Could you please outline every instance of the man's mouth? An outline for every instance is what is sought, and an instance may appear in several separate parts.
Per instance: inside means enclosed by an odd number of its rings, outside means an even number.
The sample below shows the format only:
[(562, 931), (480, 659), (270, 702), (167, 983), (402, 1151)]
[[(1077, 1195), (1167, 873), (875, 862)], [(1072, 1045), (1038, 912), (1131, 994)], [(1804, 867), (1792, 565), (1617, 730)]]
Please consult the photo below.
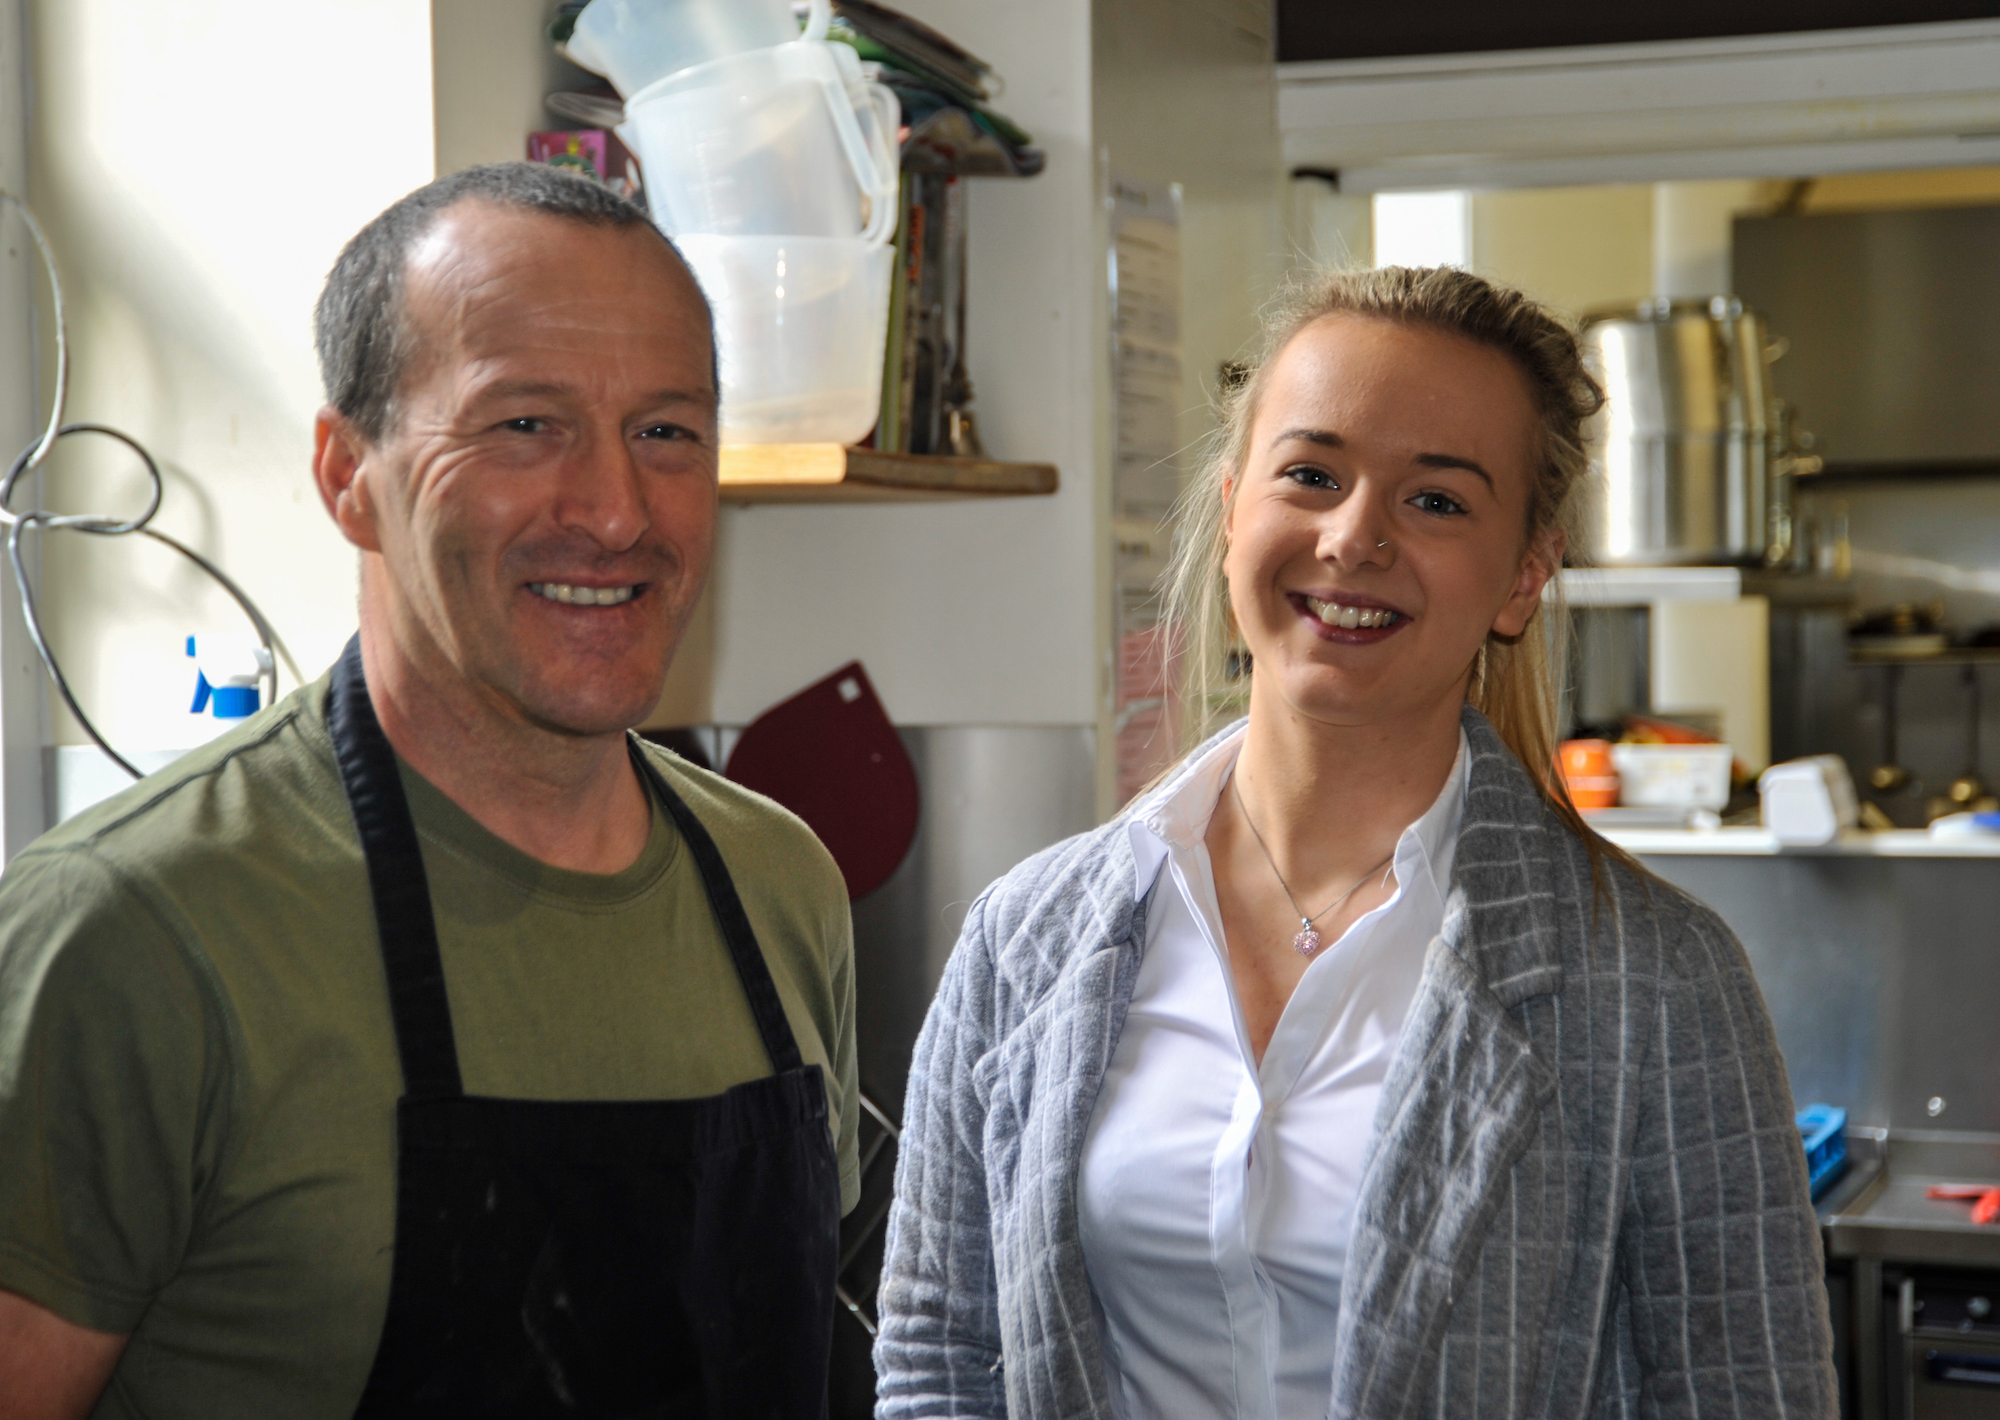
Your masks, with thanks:
[(630, 601), (638, 592), (642, 583), (607, 587), (594, 587), (552, 582), (534, 582), (526, 585), (530, 591), (545, 599), (567, 605), (590, 606), (616, 606)]
[(1346, 605), (1335, 601), (1325, 601), (1308, 595), (1303, 597), (1306, 608), (1324, 624), (1349, 629), (1377, 629), (1389, 627), (1400, 618), (1400, 614), (1388, 608)]

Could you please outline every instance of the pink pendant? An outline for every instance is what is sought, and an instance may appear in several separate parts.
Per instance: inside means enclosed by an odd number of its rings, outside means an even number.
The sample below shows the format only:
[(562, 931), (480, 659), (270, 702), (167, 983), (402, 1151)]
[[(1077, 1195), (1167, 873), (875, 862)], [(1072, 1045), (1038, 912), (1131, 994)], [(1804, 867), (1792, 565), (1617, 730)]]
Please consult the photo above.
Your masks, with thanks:
[(1311, 957), (1322, 945), (1322, 937), (1308, 922), (1294, 938), (1292, 944), (1295, 951), (1306, 957)]

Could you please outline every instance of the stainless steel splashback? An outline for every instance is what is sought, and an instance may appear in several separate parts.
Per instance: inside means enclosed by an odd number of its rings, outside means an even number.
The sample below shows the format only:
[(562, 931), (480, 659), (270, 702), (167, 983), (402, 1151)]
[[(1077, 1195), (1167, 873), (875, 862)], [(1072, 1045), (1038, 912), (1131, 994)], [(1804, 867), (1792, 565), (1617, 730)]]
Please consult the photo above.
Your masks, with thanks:
[(1655, 855), (1645, 865), (1711, 905), (1740, 937), (1771, 1014), (1797, 1101), (1840, 1104), (1856, 1125), (2000, 1132), (2000, 1080), (1990, 1047), (2000, 1020), (2000, 952), (1994, 951), (1994, 925), (2000, 918), (2000, 864), (1990, 858), (1786, 855), (1775, 856)]
[(1773, 373), (1778, 394), (1796, 408), (1801, 426), (1813, 430), (1829, 470), (1888, 467), (1916, 472), (1985, 465), (2000, 468), (2000, 205), (1901, 211), (1744, 218), (1735, 222), (1732, 262), (1737, 295), (1764, 314), (1774, 335), (1790, 340), (1792, 349)]
[(905, 727), (898, 731), (916, 767), (923, 803), (917, 839), (901, 866), (881, 888), (853, 903), (859, 1064), (863, 1088), (895, 1118), (901, 1118), (910, 1053), (968, 909), (981, 890), (1024, 858), (1095, 823), (1094, 733), (1088, 726), (1045, 727)]

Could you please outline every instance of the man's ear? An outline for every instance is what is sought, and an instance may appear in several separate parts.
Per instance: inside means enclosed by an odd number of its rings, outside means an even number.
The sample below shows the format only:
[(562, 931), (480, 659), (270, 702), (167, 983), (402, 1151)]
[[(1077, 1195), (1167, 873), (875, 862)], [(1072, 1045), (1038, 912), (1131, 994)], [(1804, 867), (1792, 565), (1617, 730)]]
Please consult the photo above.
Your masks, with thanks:
[(381, 552), (366, 464), (369, 447), (349, 420), (329, 405), (315, 415), (313, 476), (324, 506), (346, 539), (364, 551)]
[(1511, 639), (1522, 634), (1538, 610), (1545, 585), (1559, 572), (1566, 543), (1565, 535), (1558, 529), (1553, 529), (1532, 542), (1524, 555), (1514, 583), (1491, 629), (1494, 634)]

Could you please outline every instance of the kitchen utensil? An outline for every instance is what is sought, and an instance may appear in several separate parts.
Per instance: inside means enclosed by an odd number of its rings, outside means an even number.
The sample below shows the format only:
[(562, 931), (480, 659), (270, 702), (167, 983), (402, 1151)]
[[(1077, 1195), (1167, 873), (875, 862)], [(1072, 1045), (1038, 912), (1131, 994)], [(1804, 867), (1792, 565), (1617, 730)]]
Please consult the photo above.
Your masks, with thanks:
[(886, 86), (866, 80), (852, 48), (809, 39), (731, 55), (677, 72), (628, 97), (619, 135), (639, 157), (651, 212), (671, 235), (801, 235), (889, 241), (897, 218), (899, 102)]
[(802, 818), (825, 845), (843, 874), (851, 899), (862, 896), (880, 886), (895, 871), (913, 842), (919, 818), (919, 792), (914, 766), (859, 662), (852, 662), (760, 715), (746, 728), (727, 759), (727, 777), (776, 801)]
[(1976, 665), (1968, 664), (1962, 668), (1961, 678), (1967, 692), (1968, 712), (1965, 769), (1947, 788), (1947, 798), (1962, 809), (1969, 809), (1980, 800), (1989, 796), (1979, 773), (1981, 716), (1982, 710), (1981, 686)]
[(878, 417), (894, 248), (854, 239), (688, 235), (676, 243), (713, 306), (722, 388), (722, 438), (729, 443), (810, 442), (855, 443), (866, 436)]
[(1974, 1201), (1970, 1219), (1974, 1224), (1983, 1225), (2000, 1220), (2000, 1186), (1980, 1184), (1968, 1185), (1931, 1185), (1926, 1190), (1925, 1197), (1934, 1200)]
[(1842, 830), (1858, 823), (1859, 804), (1846, 762), (1838, 755), (1827, 754), (1790, 761), (1768, 768), (1759, 779), (1761, 816), (1763, 824), (1782, 845), (1812, 846), (1832, 842)]
[[(610, 79), (619, 92), (627, 98), (672, 73), (736, 53), (773, 47), (797, 40), (801, 33), (788, 0), (592, 0), (578, 15), (563, 51), (579, 66)], [(829, 0), (816, 0), (808, 34), (815, 39), (824, 39), (830, 20)]]
[(1598, 564), (1661, 565), (1696, 563), (1781, 564), (1789, 554), (1791, 441), (1788, 425), (1771, 391), (1768, 366), (1784, 352), (1766, 333), (1763, 317), (1730, 296), (1704, 301), (1656, 301), (1587, 319), (1582, 334), (1587, 361), (1604, 384), (1608, 401), (1588, 431), (1593, 477), (1586, 491), (1584, 552)]
[(1909, 781), (1908, 771), (1896, 763), (1898, 732), (1898, 691), (1903, 668), (1899, 665), (1890, 664), (1883, 667), (1883, 741), (1882, 762), (1869, 772), (1870, 787), (1879, 793), (1891, 793), (1904, 787)]

